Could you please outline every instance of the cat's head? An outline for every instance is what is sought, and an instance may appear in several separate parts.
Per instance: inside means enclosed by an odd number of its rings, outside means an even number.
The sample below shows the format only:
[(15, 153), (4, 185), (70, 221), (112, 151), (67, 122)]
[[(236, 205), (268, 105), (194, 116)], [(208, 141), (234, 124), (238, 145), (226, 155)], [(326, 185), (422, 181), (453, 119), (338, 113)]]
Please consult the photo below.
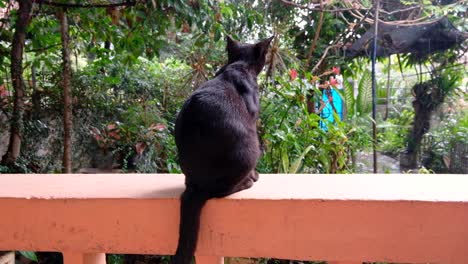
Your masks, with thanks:
[(242, 61), (247, 63), (259, 74), (265, 65), (266, 57), (270, 43), (274, 37), (274, 36), (260, 41), (254, 44), (241, 43), (233, 39), (229, 36), (227, 36), (227, 44), (226, 48), (228, 55), (228, 64), (230, 64), (238, 61)]

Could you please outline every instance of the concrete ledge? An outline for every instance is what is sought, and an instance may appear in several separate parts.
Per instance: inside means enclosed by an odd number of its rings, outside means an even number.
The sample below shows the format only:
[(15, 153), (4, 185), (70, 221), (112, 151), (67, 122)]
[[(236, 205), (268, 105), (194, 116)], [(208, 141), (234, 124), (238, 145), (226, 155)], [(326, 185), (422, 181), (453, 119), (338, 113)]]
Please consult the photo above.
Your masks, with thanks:
[[(468, 263), (468, 176), (462, 175), (261, 175), (260, 181), (251, 189), (226, 198), (209, 201), (203, 212), (198, 256), (268, 257), (307, 260), (370, 261), (425, 263)], [(179, 220), (178, 197), (183, 189), (183, 175), (140, 174), (76, 175), (0, 175), (0, 212), (4, 212), (0, 220), (0, 250), (23, 250), (98, 253), (172, 254), (176, 246)]]

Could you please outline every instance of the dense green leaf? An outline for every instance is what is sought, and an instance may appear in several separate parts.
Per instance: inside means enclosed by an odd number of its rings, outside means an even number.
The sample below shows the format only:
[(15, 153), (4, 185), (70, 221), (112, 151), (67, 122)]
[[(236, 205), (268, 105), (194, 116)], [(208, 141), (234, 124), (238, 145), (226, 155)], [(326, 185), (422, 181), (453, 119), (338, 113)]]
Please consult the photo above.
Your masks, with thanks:
[(292, 162), (290, 169), (289, 167), (288, 173), (294, 174), (298, 173), (301, 166), (304, 158), (314, 147), (313, 145), (310, 145), (303, 151), (297, 159)]
[(38, 259), (36, 253), (33, 251), (19, 251), (20, 254), (28, 259), (33, 261), (38, 262)]
[(360, 78), (359, 82), (358, 83), (358, 93), (356, 103), (356, 111), (361, 115), (363, 115), (369, 113), (372, 109), (372, 80), (370, 71), (366, 70)]

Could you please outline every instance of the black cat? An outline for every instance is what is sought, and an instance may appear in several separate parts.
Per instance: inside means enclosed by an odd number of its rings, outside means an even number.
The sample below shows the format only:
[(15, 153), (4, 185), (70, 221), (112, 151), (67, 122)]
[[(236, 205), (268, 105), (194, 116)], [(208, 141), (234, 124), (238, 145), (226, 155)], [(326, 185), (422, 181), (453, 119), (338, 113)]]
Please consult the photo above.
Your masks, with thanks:
[(186, 188), (181, 197), (179, 241), (176, 253), (172, 260), (173, 264), (190, 264), (197, 244), (201, 210), (208, 199), (223, 197), (251, 187), (254, 181), (258, 180), (258, 173), (254, 170), (261, 152), (256, 127), (259, 109), (259, 101), (257, 77), (263, 68), (268, 48), (273, 37), (261, 41), (256, 44), (245, 44), (237, 42), (228, 36), (227, 43), (228, 63), (217, 72), (215, 78), (201, 85), (188, 99), (184, 104), (177, 118), (175, 128), (175, 137), (178, 153), (181, 168), (186, 178), (185, 182)]

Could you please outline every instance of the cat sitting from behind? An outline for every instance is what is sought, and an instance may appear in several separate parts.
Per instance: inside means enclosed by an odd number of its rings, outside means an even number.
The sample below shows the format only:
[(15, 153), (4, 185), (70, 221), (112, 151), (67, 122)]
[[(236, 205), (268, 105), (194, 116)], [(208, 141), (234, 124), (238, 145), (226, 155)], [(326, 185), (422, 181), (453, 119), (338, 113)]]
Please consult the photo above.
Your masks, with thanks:
[(175, 128), (175, 137), (180, 166), (185, 176), (185, 182), (186, 188), (181, 197), (179, 236), (177, 251), (172, 260), (173, 264), (190, 264), (197, 245), (201, 209), (209, 198), (220, 198), (251, 187), (258, 178), (258, 174), (255, 169), (259, 157), (261, 153), (256, 124), (259, 114), (259, 99), (257, 77), (265, 65), (267, 51), (273, 37), (261, 41), (255, 44), (240, 43), (227, 36), (227, 43), (228, 63), (217, 72), (215, 77), (200, 86), (185, 102), (177, 118)]

